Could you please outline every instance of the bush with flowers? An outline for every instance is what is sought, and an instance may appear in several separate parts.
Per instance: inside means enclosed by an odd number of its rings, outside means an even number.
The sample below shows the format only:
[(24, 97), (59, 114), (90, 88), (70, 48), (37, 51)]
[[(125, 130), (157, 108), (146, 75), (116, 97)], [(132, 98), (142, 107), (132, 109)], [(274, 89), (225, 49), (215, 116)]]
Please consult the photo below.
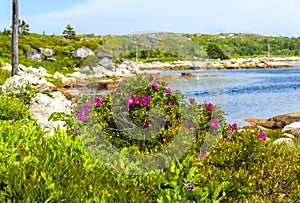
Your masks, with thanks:
[[(277, 134), (259, 129), (249, 130), (240, 129), (236, 124), (227, 124), (224, 120), (224, 113), (217, 107), (210, 103), (198, 104), (193, 98), (185, 99), (178, 91), (169, 89), (161, 82), (145, 75), (141, 75), (147, 81), (139, 86), (140, 79), (135, 79), (126, 80), (112, 92), (104, 98), (87, 97), (75, 107), (74, 117), (61, 113), (52, 115), (51, 119), (58, 119), (66, 121), (66, 132), (58, 128), (53, 137), (44, 137), (45, 133), (31, 116), (28, 111), (28, 105), (20, 103), (23, 98), (15, 98), (10, 95), (0, 95), (3, 101), (0, 106), (0, 112), (4, 112), (0, 118), (0, 202), (126, 202), (293, 202), (300, 202), (300, 154), (298, 150), (281, 146), (275, 146), (272, 141), (277, 138)], [(154, 173), (146, 173), (138, 175), (132, 175), (125, 170), (129, 162), (117, 162), (118, 170), (112, 170), (104, 164), (97, 162), (93, 153), (103, 144), (109, 144), (129, 154), (146, 155), (157, 154), (159, 150), (163, 150), (169, 147), (179, 137), (185, 143), (187, 137), (193, 136), (193, 141), (184, 154), (165, 168), (161, 168)], [(104, 139), (96, 140), (97, 136), (101, 131)], [(134, 134), (127, 130), (134, 127), (138, 134)], [(111, 156), (107, 161), (112, 162), (118, 160)], [(185, 148), (175, 148), (174, 153)], [(150, 136), (145, 139), (141, 139), (141, 135)], [(104, 151), (102, 157), (109, 151)], [(16, 115), (16, 106), (19, 110)], [(142, 161), (135, 159), (137, 163)], [(155, 166), (156, 162), (150, 162)]]

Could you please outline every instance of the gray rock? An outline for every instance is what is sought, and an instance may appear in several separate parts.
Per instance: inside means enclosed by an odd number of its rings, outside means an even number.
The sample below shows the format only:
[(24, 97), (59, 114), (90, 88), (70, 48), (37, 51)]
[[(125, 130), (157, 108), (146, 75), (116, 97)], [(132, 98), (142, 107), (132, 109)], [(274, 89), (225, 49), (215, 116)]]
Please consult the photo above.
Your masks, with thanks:
[(86, 74), (78, 72), (74, 72), (71, 74), (69, 74), (67, 75), (73, 77), (84, 80), (88, 78), (88, 76)]
[(294, 139), (296, 137), (293, 135), (288, 133), (284, 133), (283, 136), (284, 137)]
[(56, 62), (58, 60), (56, 58), (52, 57), (48, 58), (46, 58), (47, 61)]
[(83, 47), (79, 49), (75, 51), (74, 51), (71, 53), (73, 58), (75, 58), (79, 59), (84, 58), (90, 55), (95, 55), (93, 51), (87, 48)]
[(37, 51), (35, 50), (28, 50), (26, 54), (27, 58), (34, 60), (43, 61), (45, 60), (45, 56), (44, 56)]
[(40, 52), (46, 56), (49, 57), (51, 57), (55, 55), (55, 51), (51, 49), (45, 48), (39, 48)]
[(99, 75), (106, 75), (108, 71), (107, 69), (102, 66), (96, 66), (98, 67), (93, 67), (92, 69), (94, 73), (94, 74)]
[(14, 76), (7, 79), (2, 87), (2, 91), (5, 93), (12, 93), (17, 94), (21, 93), (22, 90), (26, 89), (29, 84), (29, 82), (22, 77), (18, 75), (14, 75)]
[(292, 139), (290, 138), (280, 138), (276, 140), (272, 143), (276, 145), (282, 144), (285, 144), (291, 146), (293, 146), (294, 143)]
[(93, 72), (89, 66), (86, 66), (82, 68), (81, 71), (83, 73), (90, 74), (94, 73)]
[(104, 52), (100, 52), (96, 53), (96, 56), (100, 59), (109, 58), (107, 59), (111, 59), (114, 57), (112, 55)]
[(291, 134), (296, 137), (299, 137), (300, 135), (300, 122), (294, 122), (290, 124), (285, 126), (282, 131), (284, 133)]
[(115, 66), (112, 60), (108, 58), (104, 58), (97, 64), (101, 66), (102, 66), (108, 70), (112, 70), (113, 71), (115, 70)]
[(48, 121), (48, 119), (51, 115), (52, 113), (57, 112), (63, 112), (67, 114), (71, 114), (71, 101), (67, 100), (66, 98), (61, 92), (57, 91), (58, 92), (52, 92), (52, 94), (54, 98), (52, 98), (44, 94), (42, 94), (38, 93), (37, 95), (34, 99), (34, 103), (31, 105), (29, 110), (31, 114), (37, 121), (39, 125), (47, 130), (50, 130), (50, 135), (53, 135), (56, 128), (59, 127), (62, 129), (65, 129), (63, 125), (64, 125), (64, 122), (60, 121), (52, 122), (54, 121)]

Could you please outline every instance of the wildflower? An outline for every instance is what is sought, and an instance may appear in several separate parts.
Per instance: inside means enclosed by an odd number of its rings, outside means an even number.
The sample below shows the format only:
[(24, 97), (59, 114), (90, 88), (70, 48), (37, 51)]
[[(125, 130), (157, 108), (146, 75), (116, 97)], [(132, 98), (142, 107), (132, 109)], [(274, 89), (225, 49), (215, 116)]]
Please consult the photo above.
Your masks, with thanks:
[(158, 90), (158, 86), (156, 81), (153, 81), (152, 83), (152, 87), (156, 92)]
[(193, 104), (195, 102), (195, 98), (189, 98), (190, 103)]
[(91, 98), (90, 103), (95, 103), (95, 106), (98, 107), (102, 104), (102, 103), (101, 99), (97, 98), (96, 99), (92, 99)]
[(121, 91), (120, 87), (119, 89), (118, 87), (115, 91), (118, 93), (122, 92)]
[(171, 88), (166, 88), (165, 91), (167, 93), (171, 93), (172, 92)]
[(150, 120), (147, 120), (144, 124), (145, 127), (151, 127), (152, 123)]
[(262, 138), (263, 140), (267, 140), (266, 134), (261, 131), (259, 135), (261, 139)]
[(166, 85), (166, 82), (163, 81), (161, 84), (164, 86)]
[(81, 110), (81, 113), (85, 114), (90, 108), (90, 105), (88, 104), (84, 104)]
[(237, 124), (236, 123), (232, 123), (234, 124), (230, 125), (231, 129), (236, 129), (237, 128)]
[(126, 83), (124, 81), (121, 81), (118, 86), (122, 86)]
[(194, 128), (194, 126), (192, 122), (190, 120), (186, 126), (183, 127), (188, 130), (192, 128)]
[(186, 189), (190, 191), (194, 191), (194, 186), (191, 181), (188, 181), (184, 187)]
[(214, 109), (214, 105), (210, 103), (206, 104), (205, 105), (206, 109), (210, 111), (212, 111)]
[(79, 129), (78, 128), (77, 126), (72, 126), (71, 130), (75, 131)]
[(169, 101), (168, 104), (169, 106), (173, 106), (175, 104), (171, 101)]
[(206, 157), (206, 153), (202, 151), (198, 151), (200, 152), (197, 152), (197, 157), (203, 159)]
[(127, 108), (130, 109), (130, 107), (131, 107), (133, 103), (133, 98), (135, 98), (128, 95), (127, 97), (126, 95), (127, 104)]
[(82, 111), (81, 113), (77, 114), (76, 117), (77, 119), (83, 121), (84, 122), (88, 122), (89, 120), (84, 114)]
[(240, 128), (239, 133), (244, 133), (245, 131), (245, 129), (241, 129)]
[(150, 103), (151, 99), (150, 96), (145, 96), (142, 100), (144, 106), (146, 106)]
[(139, 97), (134, 98), (133, 96), (133, 104), (140, 104), (138, 103), (142, 102), (142, 99), (143, 98)]
[(148, 82), (149, 80), (150, 82), (154, 80), (152, 79), (154, 79), (152, 75), (151, 74), (148, 78)]
[(218, 120), (217, 120), (214, 119), (210, 121), (210, 123), (211, 127), (217, 129), (219, 124), (218, 125)]
[(233, 130), (231, 128), (230, 130), (227, 130), (225, 131), (231, 135), (233, 132)]

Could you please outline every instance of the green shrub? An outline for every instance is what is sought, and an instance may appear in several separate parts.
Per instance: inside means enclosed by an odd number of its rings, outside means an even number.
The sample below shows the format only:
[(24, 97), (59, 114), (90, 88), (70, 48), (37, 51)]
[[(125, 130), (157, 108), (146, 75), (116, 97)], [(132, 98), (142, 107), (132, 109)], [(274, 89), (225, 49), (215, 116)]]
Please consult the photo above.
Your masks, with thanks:
[(7, 70), (2, 70), (4, 69), (0, 68), (0, 85), (3, 85), (7, 79), (11, 76), (11, 72)]

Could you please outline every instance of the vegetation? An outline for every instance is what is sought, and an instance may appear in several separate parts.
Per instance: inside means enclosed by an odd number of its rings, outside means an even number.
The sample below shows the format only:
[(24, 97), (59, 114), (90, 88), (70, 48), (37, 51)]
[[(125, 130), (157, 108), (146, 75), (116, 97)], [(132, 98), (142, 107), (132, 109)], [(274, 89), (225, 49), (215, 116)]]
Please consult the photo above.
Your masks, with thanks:
[(206, 51), (209, 58), (214, 59), (220, 59), (222, 60), (229, 59), (229, 58), (225, 52), (216, 44), (210, 43), (212, 44), (209, 44)]
[[(199, 104), (192, 98), (184, 98), (178, 91), (167, 88), (163, 81), (158, 81), (150, 75), (141, 75), (134, 79), (129, 79), (120, 83), (118, 87), (105, 98), (77, 98), (77, 106), (74, 110), (76, 117), (59, 113), (52, 114), (51, 120), (62, 120), (66, 122), (66, 131), (58, 129), (53, 137), (45, 137), (45, 132), (29, 114), (28, 107), (23, 101), (28, 100), (28, 95), (1, 94), (0, 115), (0, 202), (56, 202), (60, 201), (71, 202), (211, 202), (300, 202), (300, 184), (299, 150), (273, 145), (272, 141), (278, 137), (278, 131), (266, 134), (272, 140), (266, 141), (263, 133), (258, 129), (253, 131), (240, 129), (234, 124), (226, 124), (223, 119), (224, 113), (217, 107), (210, 103)], [(169, 148), (178, 156), (161, 156), (159, 161), (143, 162), (146, 156)], [(109, 143), (125, 154), (137, 155), (138, 160), (119, 158), (111, 151), (102, 151), (109, 145), (105, 143)], [(138, 127), (135, 134), (130, 133), (125, 121), (118, 118), (127, 119)], [(153, 139), (142, 140), (137, 137), (148, 129)], [(219, 142), (213, 142), (213, 148), (202, 148), (206, 139), (211, 141), (216, 137)], [(156, 173), (140, 173), (148, 167)], [(185, 152), (180, 156), (179, 151)], [(178, 143), (172, 147), (173, 142)]]
[(73, 27), (69, 24), (68, 24), (62, 34), (67, 38), (74, 38), (76, 35), (76, 33)]

